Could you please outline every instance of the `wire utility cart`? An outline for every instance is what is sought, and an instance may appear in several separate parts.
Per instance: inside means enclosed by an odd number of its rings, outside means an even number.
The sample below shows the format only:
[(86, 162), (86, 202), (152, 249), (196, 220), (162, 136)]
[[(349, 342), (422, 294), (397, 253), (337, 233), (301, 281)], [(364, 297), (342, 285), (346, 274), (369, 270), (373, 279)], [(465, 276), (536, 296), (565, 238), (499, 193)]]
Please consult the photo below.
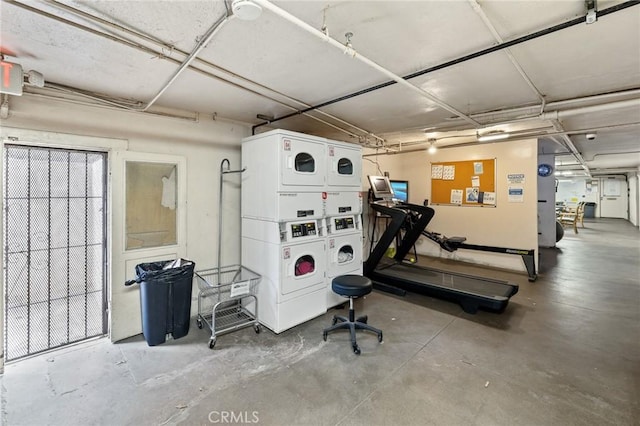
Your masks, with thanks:
[[(218, 335), (237, 330), (252, 325), (256, 333), (260, 333), (260, 326), (257, 318), (258, 302), (256, 295), (257, 287), (261, 277), (254, 272), (240, 265), (233, 265), (220, 268), (215, 268), (194, 273), (199, 286), (197, 328), (202, 328), (205, 322), (212, 332), (208, 347), (213, 349)], [(246, 309), (251, 306), (251, 310)]]
[(260, 333), (260, 327), (257, 315), (258, 311), (257, 287), (261, 277), (256, 273), (241, 265), (221, 266), (222, 238), (222, 224), (223, 180), (225, 174), (234, 173), (242, 173), (246, 169), (236, 170), (230, 170), (230, 164), (228, 159), (224, 159), (221, 163), (220, 168), (218, 241), (218, 268), (194, 272), (199, 287), (197, 327), (202, 328), (205, 322), (211, 331), (211, 337), (209, 343), (209, 348), (213, 349), (216, 343), (217, 335), (230, 332), (249, 326), (253, 326), (256, 333)]

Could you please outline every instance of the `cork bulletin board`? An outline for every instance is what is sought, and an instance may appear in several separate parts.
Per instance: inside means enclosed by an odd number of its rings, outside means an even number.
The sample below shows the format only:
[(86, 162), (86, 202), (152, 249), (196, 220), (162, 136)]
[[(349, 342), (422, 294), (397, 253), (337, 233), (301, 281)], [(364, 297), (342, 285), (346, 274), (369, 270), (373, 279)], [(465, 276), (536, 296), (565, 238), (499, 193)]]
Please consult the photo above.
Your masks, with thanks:
[(454, 205), (482, 207), (496, 207), (496, 159), (460, 161), (431, 163), (431, 204)]

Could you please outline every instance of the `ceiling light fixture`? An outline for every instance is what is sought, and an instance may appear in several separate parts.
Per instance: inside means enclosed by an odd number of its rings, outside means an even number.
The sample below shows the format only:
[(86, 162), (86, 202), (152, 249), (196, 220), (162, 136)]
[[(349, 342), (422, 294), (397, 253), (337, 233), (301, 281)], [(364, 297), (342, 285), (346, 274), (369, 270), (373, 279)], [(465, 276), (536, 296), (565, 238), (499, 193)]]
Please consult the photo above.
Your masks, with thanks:
[(434, 145), (436, 141), (436, 139), (431, 138), (427, 141), (429, 141), (430, 145), (427, 151), (428, 151), (429, 154), (435, 154), (437, 151), (437, 147)]
[(249, 21), (257, 19), (261, 15), (262, 11), (262, 7), (250, 0), (233, 0), (232, 7), (233, 15), (242, 20)]
[(491, 141), (502, 140), (507, 139), (510, 135), (510, 134), (503, 131), (491, 131), (482, 135), (481, 136), (478, 132), (477, 135), (477, 141), (480, 142), (486, 142)]

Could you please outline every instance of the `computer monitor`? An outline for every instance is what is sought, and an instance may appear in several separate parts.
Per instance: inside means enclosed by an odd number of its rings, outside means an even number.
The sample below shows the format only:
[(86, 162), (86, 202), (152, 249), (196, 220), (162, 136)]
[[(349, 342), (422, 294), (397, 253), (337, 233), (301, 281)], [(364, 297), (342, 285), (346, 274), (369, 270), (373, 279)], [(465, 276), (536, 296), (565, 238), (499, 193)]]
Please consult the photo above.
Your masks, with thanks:
[(390, 184), (388, 177), (384, 176), (368, 176), (368, 177), (373, 195), (375, 199), (391, 200), (393, 197), (393, 191)]
[(408, 192), (409, 182), (405, 180), (390, 180), (390, 184), (394, 194), (393, 197), (396, 200), (406, 203), (408, 203), (409, 198), (408, 197)]

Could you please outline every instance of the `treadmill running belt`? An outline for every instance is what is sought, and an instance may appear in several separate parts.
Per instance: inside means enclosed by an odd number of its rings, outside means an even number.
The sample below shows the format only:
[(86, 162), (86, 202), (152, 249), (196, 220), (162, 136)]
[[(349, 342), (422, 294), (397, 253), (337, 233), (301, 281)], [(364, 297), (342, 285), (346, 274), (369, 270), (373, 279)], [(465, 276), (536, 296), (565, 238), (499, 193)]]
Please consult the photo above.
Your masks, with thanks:
[(515, 293), (514, 287), (507, 282), (492, 279), (455, 274), (431, 268), (423, 268), (412, 265), (396, 264), (390, 267), (375, 271), (381, 275), (386, 275), (391, 274), (396, 278), (413, 282), (419, 284), (430, 285), (447, 288), (452, 291), (457, 291), (467, 294), (471, 294), (496, 300), (506, 300)]

